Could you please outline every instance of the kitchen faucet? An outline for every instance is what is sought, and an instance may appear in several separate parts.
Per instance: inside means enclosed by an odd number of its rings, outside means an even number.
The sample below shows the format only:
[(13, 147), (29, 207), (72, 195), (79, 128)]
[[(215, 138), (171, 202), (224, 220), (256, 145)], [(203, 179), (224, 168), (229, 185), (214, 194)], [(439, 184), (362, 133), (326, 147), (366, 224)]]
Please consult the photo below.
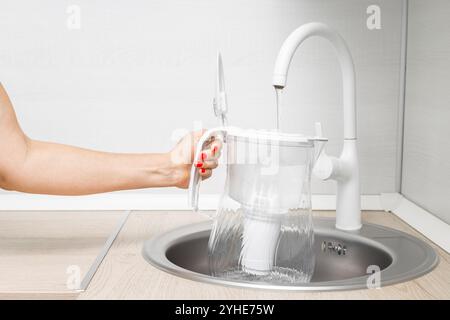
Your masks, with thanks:
[[(273, 84), (276, 89), (281, 89), (286, 86), (287, 76), (290, 63), (296, 50), (304, 40), (314, 36), (322, 37), (329, 40), (337, 52), (341, 68), (343, 83), (344, 142), (342, 152), (339, 158), (327, 155), (324, 151), (320, 156), (314, 168), (314, 174), (322, 180), (332, 179), (337, 181), (336, 210), (336, 228), (343, 230), (359, 230), (361, 226), (360, 191), (359, 170), (356, 141), (356, 129), (355, 74), (353, 61), (349, 50), (343, 38), (335, 31), (323, 23), (308, 23), (298, 28), (286, 39), (281, 48), (276, 61), (273, 78)], [(316, 134), (321, 137), (321, 125), (316, 123)]]

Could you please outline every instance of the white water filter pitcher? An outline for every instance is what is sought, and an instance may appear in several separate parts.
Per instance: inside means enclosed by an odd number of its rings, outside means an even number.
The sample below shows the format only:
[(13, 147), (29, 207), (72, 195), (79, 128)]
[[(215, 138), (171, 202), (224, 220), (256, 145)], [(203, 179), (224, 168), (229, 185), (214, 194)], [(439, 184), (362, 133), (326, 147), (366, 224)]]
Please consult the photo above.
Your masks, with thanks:
[[(196, 158), (211, 137), (223, 137), (226, 145), (227, 173), (225, 187), (216, 213), (209, 241), (210, 270), (213, 275), (242, 280), (296, 283), (309, 281), (314, 270), (313, 237), (310, 184), (311, 172), (315, 161), (326, 142), (325, 138), (266, 131), (247, 130), (231, 127), (222, 127), (205, 132), (197, 147)], [(190, 186), (192, 208), (197, 212), (199, 180), (198, 171), (193, 166)], [(282, 256), (285, 260), (279, 260), (277, 256)]]

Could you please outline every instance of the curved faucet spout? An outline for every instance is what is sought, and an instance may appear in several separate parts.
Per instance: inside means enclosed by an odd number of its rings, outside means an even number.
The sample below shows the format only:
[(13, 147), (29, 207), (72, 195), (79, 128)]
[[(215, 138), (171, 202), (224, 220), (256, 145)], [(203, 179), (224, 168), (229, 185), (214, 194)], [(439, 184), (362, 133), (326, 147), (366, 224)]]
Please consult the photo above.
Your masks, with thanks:
[(343, 38), (335, 31), (323, 23), (308, 23), (295, 30), (284, 42), (280, 50), (276, 61), (273, 78), (273, 85), (277, 88), (283, 88), (286, 86), (288, 70), (292, 59), (296, 50), (304, 40), (314, 36), (322, 37), (329, 40), (333, 45), (338, 55), (343, 79), (343, 94), (344, 116), (344, 139), (356, 139), (356, 125), (355, 80), (354, 64), (349, 50)]
[(344, 143), (342, 152), (339, 158), (327, 156), (324, 152), (319, 158), (313, 171), (322, 180), (333, 179), (337, 181), (336, 211), (336, 227), (345, 230), (357, 230), (361, 228), (360, 194), (359, 187), (359, 169), (356, 146), (356, 115), (355, 74), (353, 61), (349, 50), (344, 40), (336, 31), (321, 23), (309, 23), (298, 28), (286, 39), (277, 57), (273, 78), (273, 84), (275, 88), (285, 88), (289, 66), (296, 50), (304, 40), (314, 36), (322, 37), (329, 40), (335, 48), (340, 62), (343, 82)]

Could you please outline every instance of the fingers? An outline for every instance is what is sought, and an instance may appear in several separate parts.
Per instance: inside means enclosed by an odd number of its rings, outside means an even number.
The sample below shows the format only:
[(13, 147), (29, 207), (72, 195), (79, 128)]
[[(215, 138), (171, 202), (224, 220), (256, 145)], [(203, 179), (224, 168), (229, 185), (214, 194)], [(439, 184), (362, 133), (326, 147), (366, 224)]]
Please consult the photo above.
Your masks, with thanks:
[(210, 177), (211, 177), (212, 173), (212, 170), (211, 169), (207, 169), (201, 168), (199, 172), (199, 173), (202, 178), (202, 179), (206, 179)]
[(222, 144), (220, 140), (212, 140), (206, 149), (202, 151), (195, 165), (198, 168), (200, 176), (204, 179), (209, 178), (212, 174), (213, 169), (217, 168), (218, 164), (218, 159), (221, 154)]
[(203, 150), (200, 156), (200, 160), (204, 161), (217, 160), (220, 156), (221, 154), (222, 144), (220, 140), (213, 140), (207, 149)]
[(218, 164), (218, 162), (216, 159), (212, 159), (212, 160), (201, 161), (197, 161), (195, 165), (195, 166), (200, 169), (198, 170), (203, 169), (213, 169), (217, 168)]
[(211, 153), (211, 155), (216, 159), (220, 157), (222, 146), (222, 142), (220, 140), (216, 140), (211, 143), (211, 149), (210, 147)]
[(210, 163), (210, 165), (213, 165), (213, 162), (217, 162), (217, 159), (220, 157), (221, 153), (222, 143), (218, 140), (214, 140), (208, 147), (208, 148), (203, 150), (200, 154), (199, 159), (196, 160), (203, 163)]
[(203, 164), (202, 168), (207, 169), (214, 169), (218, 167), (218, 161), (216, 160), (210, 160), (208, 161), (204, 161)]

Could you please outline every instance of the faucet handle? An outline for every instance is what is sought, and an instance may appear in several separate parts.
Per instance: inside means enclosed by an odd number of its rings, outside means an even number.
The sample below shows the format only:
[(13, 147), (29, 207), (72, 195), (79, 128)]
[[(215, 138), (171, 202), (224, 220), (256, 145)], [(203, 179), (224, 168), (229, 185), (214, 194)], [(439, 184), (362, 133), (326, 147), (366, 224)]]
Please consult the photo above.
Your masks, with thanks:
[(315, 133), (316, 137), (323, 137), (322, 127), (321, 122), (315, 122)]
[[(317, 159), (314, 166), (313, 170), (313, 174), (317, 177), (322, 180), (327, 180), (333, 177), (336, 168), (338, 164), (338, 159), (334, 157), (327, 155), (324, 149), (323, 149)], [(317, 138), (323, 137), (322, 126), (320, 122), (315, 122), (315, 134)]]

